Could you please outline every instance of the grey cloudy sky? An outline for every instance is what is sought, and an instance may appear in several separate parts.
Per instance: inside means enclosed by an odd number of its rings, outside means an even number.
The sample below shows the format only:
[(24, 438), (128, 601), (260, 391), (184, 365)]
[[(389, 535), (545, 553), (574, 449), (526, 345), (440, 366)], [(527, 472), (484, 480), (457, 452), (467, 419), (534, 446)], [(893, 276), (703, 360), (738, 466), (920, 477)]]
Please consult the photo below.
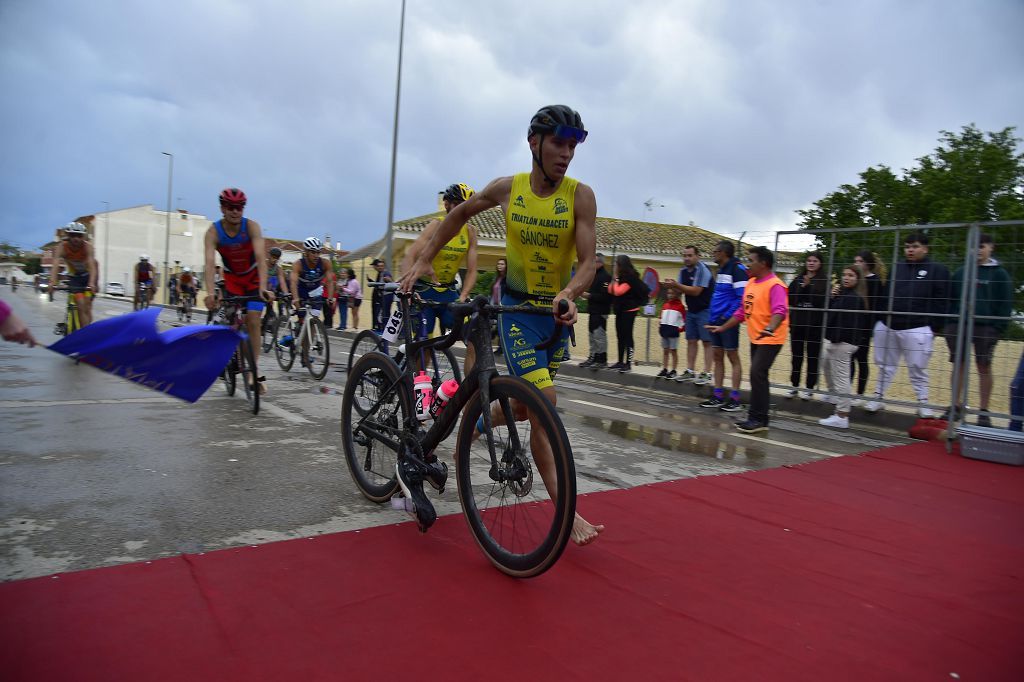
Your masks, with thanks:
[[(433, 211), (438, 190), (457, 180), (479, 188), (497, 176), (530, 169), (525, 134), (530, 115), (543, 104), (567, 103), (579, 110), (591, 135), (579, 149), (569, 173), (594, 187), (601, 216), (642, 219), (647, 198), (665, 205), (646, 215), (654, 221), (697, 225), (726, 234), (793, 229), (795, 213), (874, 163), (904, 168), (935, 147), (941, 130), (1023, 128), (1024, 1), (864, 0), (855, 3), (826, 0), (719, 0), (611, 2), (410, 0), (407, 10), (395, 215), (398, 220)], [(351, 250), (382, 236), (386, 226), (400, 0), (182, 0), (160, 3), (125, 0), (0, 0), (0, 131), (4, 138), (0, 158), (0, 239), (35, 248), (50, 238), (54, 228), (81, 214), (148, 203), (166, 206), (167, 151), (175, 154), (174, 193), (177, 208), (218, 216), (216, 195), (223, 186), (240, 186), (250, 195), (249, 212), (273, 236), (292, 238), (328, 234)]]

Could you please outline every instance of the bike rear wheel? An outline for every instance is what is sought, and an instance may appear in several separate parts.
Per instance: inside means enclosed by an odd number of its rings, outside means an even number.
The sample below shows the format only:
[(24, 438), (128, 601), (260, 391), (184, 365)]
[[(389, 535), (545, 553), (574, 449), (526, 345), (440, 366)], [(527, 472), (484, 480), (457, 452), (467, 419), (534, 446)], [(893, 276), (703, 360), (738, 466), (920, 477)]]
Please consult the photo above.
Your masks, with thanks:
[(236, 353), (238, 360), (238, 374), (241, 378), (247, 400), (254, 416), (259, 413), (260, 397), (255, 368), (256, 366), (252, 348), (248, 339), (240, 342)]
[(268, 306), (268, 311), (261, 319), (261, 349), (263, 353), (268, 353), (273, 347), (274, 339), (277, 328), (277, 317), (272, 312)]
[(290, 339), (288, 345), (283, 347), (280, 345), (280, 341), (291, 334), (291, 327), (289, 323), (290, 318), (283, 315), (278, 317), (277, 323), (275, 326), (272, 343), (277, 361), (282, 370), (286, 371), (290, 371), (295, 359), (295, 339)]
[(370, 352), (361, 357), (350, 371), (343, 395), (341, 418), (341, 436), (347, 466), (357, 487), (364, 496), (375, 502), (385, 502), (399, 489), (395, 469), (406, 420), (413, 411), (413, 401), (406, 384), (400, 381), (401, 375), (393, 361), (383, 353)]
[[(539, 390), (520, 377), (494, 376), (489, 385), (491, 405), (498, 404), (508, 423), (492, 427), (498, 467), (493, 478), (486, 434), (472, 441), (473, 430), (483, 408), (479, 391), (470, 398), (460, 425), (455, 459), (460, 500), (473, 536), (490, 561), (502, 572), (518, 578), (534, 577), (549, 569), (559, 558), (570, 536), (575, 514), (576, 492), (575, 468), (568, 438), (553, 406)], [(519, 422), (510, 421), (517, 404), (531, 415), (531, 419)], [(550, 444), (550, 456), (534, 449), (534, 439)]]
[[(237, 375), (239, 360), (239, 352), (237, 347), (235, 352), (223, 370), (221, 376), (223, 382), (228, 396), (233, 396), (235, 392), (237, 381)], [(247, 343), (243, 341), (242, 343)]]
[(384, 352), (383, 343), (375, 332), (371, 330), (362, 330), (355, 338), (351, 347), (348, 360), (347, 371), (350, 373), (356, 362), (364, 355), (372, 351)]
[(309, 336), (304, 345), (303, 351), (306, 357), (306, 367), (314, 379), (323, 379), (329, 368), (329, 341), (324, 323), (320, 318), (314, 316), (310, 318), (309, 331)]

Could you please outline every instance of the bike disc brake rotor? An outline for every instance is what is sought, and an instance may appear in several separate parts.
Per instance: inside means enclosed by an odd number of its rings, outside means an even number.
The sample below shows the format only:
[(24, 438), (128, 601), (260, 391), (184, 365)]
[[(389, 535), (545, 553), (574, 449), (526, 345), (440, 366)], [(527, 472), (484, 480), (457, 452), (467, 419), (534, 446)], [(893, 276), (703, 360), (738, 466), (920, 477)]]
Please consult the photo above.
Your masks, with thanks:
[(510, 442), (506, 446), (501, 458), (502, 471), (508, 487), (517, 497), (522, 498), (531, 493), (534, 477), (532, 465), (526, 452), (522, 451), (514, 452)]

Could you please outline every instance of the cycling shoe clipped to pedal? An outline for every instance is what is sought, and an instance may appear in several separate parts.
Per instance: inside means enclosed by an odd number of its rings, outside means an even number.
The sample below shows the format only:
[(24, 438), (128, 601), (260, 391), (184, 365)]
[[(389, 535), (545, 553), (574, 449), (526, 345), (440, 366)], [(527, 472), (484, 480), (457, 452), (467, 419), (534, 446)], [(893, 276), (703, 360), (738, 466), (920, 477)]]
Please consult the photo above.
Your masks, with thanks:
[[(405, 510), (414, 516), (421, 532), (426, 532), (438, 518), (433, 506), (427, 498), (423, 490), (424, 475), (415, 464), (406, 460), (399, 460), (396, 465), (396, 475), (402, 492), (406, 500), (402, 503)], [(412, 505), (411, 511), (409, 507), (410, 501)]]

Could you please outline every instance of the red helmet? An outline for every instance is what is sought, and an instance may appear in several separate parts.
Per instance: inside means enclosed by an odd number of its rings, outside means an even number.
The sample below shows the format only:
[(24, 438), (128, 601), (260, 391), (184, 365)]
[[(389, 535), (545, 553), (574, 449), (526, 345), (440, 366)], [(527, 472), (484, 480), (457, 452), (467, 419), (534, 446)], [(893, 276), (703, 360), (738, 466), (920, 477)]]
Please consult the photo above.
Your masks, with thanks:
[(237, 188), (227, 188), (220, 193), (219, 198), (221, 204), (227, 204), (244, 206), (247, 202), (247, 198), (244, 192)]

